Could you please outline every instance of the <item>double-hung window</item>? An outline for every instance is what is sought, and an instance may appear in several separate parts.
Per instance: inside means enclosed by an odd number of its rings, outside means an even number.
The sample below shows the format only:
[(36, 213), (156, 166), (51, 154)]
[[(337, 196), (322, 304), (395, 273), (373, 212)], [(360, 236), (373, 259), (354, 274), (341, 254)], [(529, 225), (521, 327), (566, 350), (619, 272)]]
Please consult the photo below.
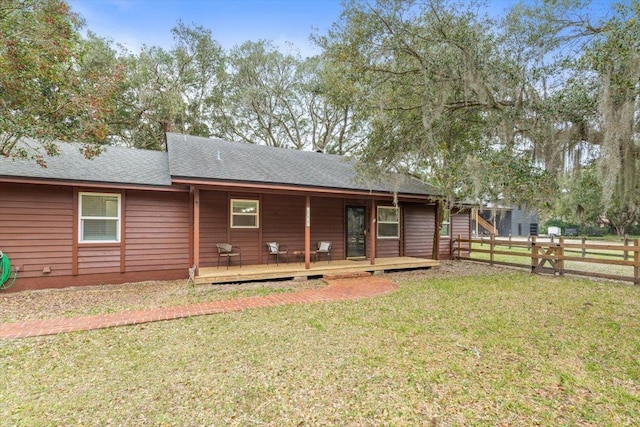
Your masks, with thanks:
[(231, 228), (259, 228), (259, 204), (258, 200), (232, 199), (231, 202)]
[(378, 206), (377, 211), (377, 238), (399, 238), (399, 210), (397, 207), (389, 206)]
[(110, 193), (79, 193), (79, 238), (80, 242), (120, 242), (121, 203), (121, 195)]

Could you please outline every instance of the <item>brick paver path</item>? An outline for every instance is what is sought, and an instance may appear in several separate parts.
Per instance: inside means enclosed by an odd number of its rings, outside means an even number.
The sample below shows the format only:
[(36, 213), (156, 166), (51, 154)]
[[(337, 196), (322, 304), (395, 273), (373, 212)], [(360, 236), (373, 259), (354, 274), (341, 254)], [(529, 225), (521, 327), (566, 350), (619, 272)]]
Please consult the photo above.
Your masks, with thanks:
[(387, 293), (397, 289), (397, 285), (385, 278), (381, 277), (370, 276), (366, 277), (335, 279), (326, 279), (328, 284), (325, 288), (289, 293), (283, 293), (261, 296), (241, 298), (237, 299), (149, 309), (71, 318), (52, 319), (0, 324), (0, 340), (50, 335), (69, 332), (90, 330), (188, 317), (291, 304), (302, 304), (318, 302), (326, 302), (355, 299), (370, 297)]

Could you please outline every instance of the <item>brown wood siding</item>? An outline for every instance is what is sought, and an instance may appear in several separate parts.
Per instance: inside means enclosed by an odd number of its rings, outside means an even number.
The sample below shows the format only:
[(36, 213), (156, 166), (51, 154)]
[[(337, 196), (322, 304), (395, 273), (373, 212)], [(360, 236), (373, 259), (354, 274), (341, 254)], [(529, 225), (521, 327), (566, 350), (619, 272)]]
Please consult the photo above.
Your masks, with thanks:
[(403, 227), (405, 243), (405, 256), (432, 258), (433, 254), (433, 247), (435, 228), (435, 205), (408, 204), (403, 205), (404, 221)]
[(400, 239), (388, 239), (386, 238), (382, 239), (378, 238), (376, 242), (376, 258), (396, 257), (399, 256), (400, 250)]
[(189, 198), (188, 193), (171, 193), (132, 191), (127, 191), (126, 198), (125, 227), (126, 225), (125, 259), (127, 272), (169, 270), (182, 268), (186, 271), (189, 267), (189, 233), (190, 229)]
[(311, 245), (313, 249), (318, 241), (330, 241), (332, 245), (332, 259), (340, 260), (345, 258), (345, 239), (344, 235), (345, 231), (345, 223), (344, 225), (345, 214), (342, 199), (328, 198), (317, 198), (311, 197)]
[[(216, 243), (226, 243), (228, 239), (229, 220), (227, 214), (229, 201), (226, 192), (202, 191), (201, 189), (200, 194), (200, 267), (207, 267), (215, 266), (218, 259)], [(228, 242), (233, 244), (240, 245), (233, 242)], [(244, 248), (241, 248), (244, 253)]]
[(78, 271), (80, 275), (110, 273), (120, 273), (120, 244), (81, 244), (78, 249)]
[[(7, 254), (11, 261), (12, 267), (20, 267), (19, 279), (72, 275), (73, 188), (11, 184), (0, 185), (0, 250)], [(51, 273), (43, 273), (44, 268), (51, 269)]]
[(470, 238), (471, 220), (470, 210), (465, 210), (461, 212), (452, 216), (451, 227), (451, 237), (456, 238), (459, 234), (464, 238)]
[[(286, 246), (290, 251), (297, 250), (304, 250), (305, 244), (305, 196), (263, 195), (262, 218), (262, 238), (264, 242), (261, 242), (260, 250), (263, 251), (263, 263), (267, 262), (268, 251), (265, 242), (274, 241)], [(290, 262), (293, 258), (290, 253)]]
[(464, 238), (470, 238), (470, 231), (471, 217), (470, 210), (466, 209), (456, 214), (451, 216), (451, 237), (442, 237), (440, 241), (440, 247), (439, 245), (441, 259), (449, 259), (452, 257), (451, 250), (451, 241), (459, 235), (460, 235)]

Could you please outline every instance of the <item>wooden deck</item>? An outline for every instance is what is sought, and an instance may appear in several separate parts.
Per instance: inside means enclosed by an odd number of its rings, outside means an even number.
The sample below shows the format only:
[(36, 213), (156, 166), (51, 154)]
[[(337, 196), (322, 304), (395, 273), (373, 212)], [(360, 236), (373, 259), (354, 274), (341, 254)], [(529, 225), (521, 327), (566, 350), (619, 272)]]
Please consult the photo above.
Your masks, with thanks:
[(430, 259), (410, 257), (397, 257), (393, 258), (377, 258), (374, 265), (370, 265), (370, 260), (337, 260), (329, 262), (324, 260), (312, 263), (310, 269), (304, 269), (304, 262), (297, 262), (281, 263), (277, 266), (274, 264), (232, 266), (227, 270), (226, 266), (214, 267), (204, 267), (200, 269), (199, 274), (195, 279), (195, 284), (216, 283), (229, 283), (277, 279), (320, 277), (327, 275), (338, 275), (368, 272), (382, 272), (396, 270), (439, 267), (439, 261)]

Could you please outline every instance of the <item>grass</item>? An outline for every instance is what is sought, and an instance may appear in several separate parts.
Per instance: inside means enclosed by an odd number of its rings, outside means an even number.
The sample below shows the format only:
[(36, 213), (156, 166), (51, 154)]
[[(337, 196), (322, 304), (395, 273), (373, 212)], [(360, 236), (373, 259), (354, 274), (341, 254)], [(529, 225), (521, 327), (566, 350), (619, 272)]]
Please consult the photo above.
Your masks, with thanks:
[(63, 425), (267, 425), (271, 426), (368, 425), (486, 426), (575, 425), (610, 426), (635, 425), (640, 417), (640, 344), (639, 289), (632, 286), (529, 274), (515, 271), (501, 274), (452, 278), (404, 279), (399, 291), (383, 297), (348, 302), (278, 307), (42, 338), (0, 342), (0, 423), (21, 426)]

